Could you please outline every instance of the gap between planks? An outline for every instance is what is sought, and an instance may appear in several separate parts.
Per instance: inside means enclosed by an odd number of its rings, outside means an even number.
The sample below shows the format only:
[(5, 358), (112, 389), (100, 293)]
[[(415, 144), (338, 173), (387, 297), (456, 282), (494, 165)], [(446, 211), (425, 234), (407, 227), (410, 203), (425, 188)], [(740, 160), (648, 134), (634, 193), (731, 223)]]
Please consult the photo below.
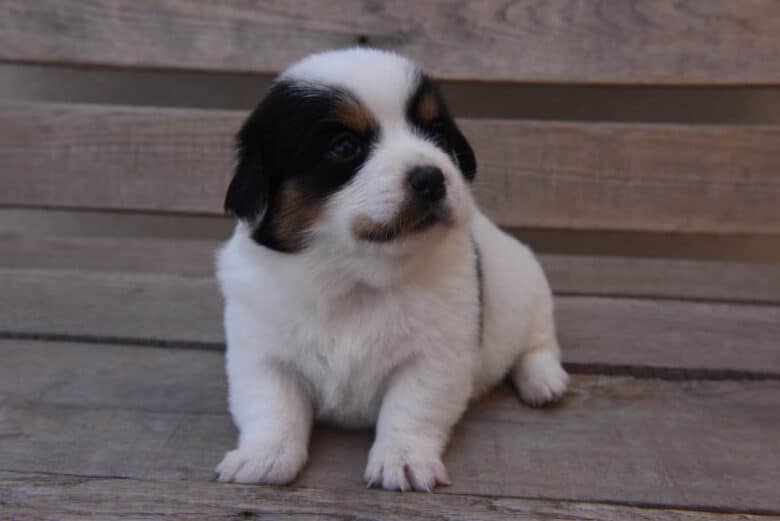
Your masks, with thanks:
[[(640, 379), (656, 379), (668, 381), (702, 380), (717, 381), (731, 380), (738, 381), (780, 380), (780, 372), (697, 368), (659, 367), (640, 365), (622, 365), (602, 363), (581, 363), (564, 361), (563, 365), (570, 374), (614, 376), (628, 376)], [(51, 334), (17, 331), (0, 331), (0, 340), (15, 340), (57, 343), (75, 343), (145, 348), (149, 347), (158, 348), (222, 352), (226, 347), (224, 343), (214, 342), (183, 341), (159, 339), (93, 336), (87, 335)]]
[[(577, 296), (629, 297), (756, 304), (780, 304), (780, 263), (652, 258), (547, 253), (538, 255), (555, 294)], [(121, 235), (140, 231), (132, 227), (161, 229), (169, 224), (166, 220), (118, 222), (110, 216), (95, 214), (78, 224), (78, 230), (100, 225), (121, 230), (117, 236), (105, 237), (74, 236), (49, 229), (49, 235), (22, 235), (22, 228), (17, 228), (15, 232), (0, 232), (0, 268), (73, 270), (95, 272), (112, 272), (149, 273), (209, 277), (213, 276), (215, 253), (223, 242), (194, 237), (142, 237)], [(199, 219), (188, 228), (192, 234), (220, 223), (221, 235), (228, 237), (231, 224)], [(520, 232), (520, 240), (526, 233)]]

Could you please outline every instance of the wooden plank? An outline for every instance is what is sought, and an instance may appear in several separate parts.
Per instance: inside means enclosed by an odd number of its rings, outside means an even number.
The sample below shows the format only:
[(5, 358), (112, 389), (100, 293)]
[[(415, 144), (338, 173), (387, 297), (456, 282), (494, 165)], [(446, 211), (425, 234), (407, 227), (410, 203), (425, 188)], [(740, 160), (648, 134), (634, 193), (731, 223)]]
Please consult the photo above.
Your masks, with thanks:
[[(528, 122), (524, 121), (461, 120), (464, 131), (473, 142), (481, 167), (475, 189), (478, 202), (500, 225), (572, 229), (627, 230), (767, 234), (780, 234), (780, 184), (776, 181), (780, 165), (780, 127)], [(101, 106), (0, 103), (0, 166), (0, 206), (66, 207), (221, 214), (223, 195), (230, 177), (231, 137), (245, 115), (238, 112), (127, 108)]]
[[(780, 304), (780, 263), (727, 262), (680, 259), (667, 259), (547, 254), (541, 254), (540, 259), (555, 292), (560, 295), (599, 296), (637, 296), (641, 297), (771, 304)], [(166, 274), (209, 277), (214, 274), (214, 254), (223, 242), (214, 240), (137, 237), (96, 237), (4, 234), (0, 231), (0, 267), (13, 268)]]
[[(0, 266), (7, 268), (67, 270), (76, 270), (94, 272), (119, 272), (209, 277), (213, 275), (216, 250), (221, 246), (222, 241), (175, 238), (105, 237), (57, 236), (4, 234), (0, 232)], [(780, 287), (778, 287), (778, 299), (780, 299)]]
[[(752, 235), (685, 233), (588, 230), (556, 230), (536, 228), (509, 228), (511, 232), (538, 251), (567, 255), (613, 257), (627, 256), (631, 258), (709, 260), (718, 261), (780, 264), (780, 235)], [(67, 216), (79, 216), (90, 217), (86, 222), (94, 222), (107, 212), (79, 212), (27, 209), (7, 209), (0, 212), (19, 216), (17, 227), (24, 222), (25, 232), (32, 226), (68, 225)], [(123, 213), (129, 219), (136, 219), (137, 213)], [(111, 235), (110, 227), (105, 227), (102, 235)], [(157, 219), (176, 219), (171, 216), (157, 216)], [(188, 221), (193, 217), (183, 216), (177, 219)], [(78, 219), (71, 217), (71, 228)], [(222, 238), (225, 232), (211, 237)], [(149, 218), (152, 214), (139, 214)], [(48, 228), (43, 233), (51, 233)], [(15, 231), (6, 226), (9, 232)], [(201, 219), (210, 220), (206, 216)]]
[(286, 489), (201, 482), (169, 482), (42, 474), (0, 472), (0, 500), (3, 514), (12, 519), (24, 519), (28, 521), (76, 519), (83, 520), (118, 521), (146, 519), (177, 521), (211, 521), (245, 519), (287, 519), (293, 521), (320, 519), (380, 519), (394, 521), (420, 521), (433, 519), (455, 521), (536, 521), (540, 519), (590, 519), (604, 521), (631, 520), (656, 521), (769, 521), (776, 517), (619, 505), (447, 494), (398, 494), (362, 489), (335, 491), (312, 488), (292, 488)]
[(252, 72), (275, 72), (310, 52), (364, 42), (406, 54), (422, 62), (436, 77), (458, 80), (609, 83), (725, 84), (780, 83), (780, 7), (774, 2), (714, 0), (692, 4), (666, 0), (627, 0), (607, 6), (597, 0), (511, 3), (504, 0), (473, 0), (457, 3), (422, 1), (413, 4), (399, 0), (379, 3), (368, 0), (344, 0), (325, 3), (272, 1), (240, 4), (202, 0), (138, 3), (131, 0), (98, 0), (88, 3), (57, 0), (36, 1), (10, 0), (0, 5), (0, 59), (11, 61)]
[[(26, 208), (0, 207), (0, 240), (17, 235), (72, 238), (92, 238), (111, 237), (119, 239), (138, 238), (175, 240), (180, 239), (190, 240), (223, 241), (229, 237), (235, 225), (235, 219), (227, 215), (203, 215), (144, 212)], [(772, 256), (762, 255), (761, 250), (753, 255), (759, 236), (735, 237), (740, 250), (746, 250), (746, 256), (727, 260), (775, 260)], [(722, 247), (723, 242), (732, 249), (736, 249), (731, 236), (724, 236), (712, 243), (708, 239), (707, 246)], [(703, 237), (685, 235), (685, 244), (693, 243), (694, 248)], [(661, 245), (654, 247), (652, 251), (676, 250), (676, 248), (665, 248)], [(761, 241), (760, 245), (766, 244), (771, 249), (774, 241)], [(776, 257), (780, 263), (780, 251)], [(776, 244), (780, 247), (780, 236)]]
[(723, 371), (748, 371), (777, 374), (780, 370), (780, 308), (759, 306), (595, 297), (558, 297), (556, 301), (556, 315), (559, 337), (566, 361), (579, 364), (602, 363), (615, 366), (661, 367), (683, 369), (709, 369)]
[(777, 173), (780, 169), (780, 127), (700, 126), (640, 124), (553, 123), (488, 120), (475, 120), (465, 125), (464, 132), (475, 143), (481, 170), (475, 187), (478, 201), (494, 220), (503, 226), (534, 226), (551, 228), (731, 233), (776, 233), (780, 228), (780, 216), (776, 202), (780, 197)]
[(58, 270), (22, 270), (1, 268), (0, 273), (0, 285), (3, 289), (4, 298), (0, 300), (0, 331), (25, 332), (54, 335), (61, 334), (122, 339), (147, 339), (197, 344), (223, 342), (222, 319), (222, 302), (216, 283), (212, 278), (179, 276), (168, 274), (136, 274), (112, 272), (94, 273)]
[(52, 207), (77, 207), (174, 211), (221, 214), (222, 199), (231, 175), (232, 136), (240, 124), (241, 115), (234, 112), (120, 108), (89, 106), (1, 104), (0, 118), (4, 123), (1, 131), (0, 158), (0, 205), (28, 205)]
[[(99, 338), (107, 341), (151, 343), (220, 349), (224, 341), (222, 325), (222, 302), (214, 280), (208, 277), (110, 272), (89, 272), (58, 270), (31, 270), (0, 268), (0, 287), (4, 288), (5, 299), (0, 299), (0, 333), (11, 334)], [(721, 371), (743, 371), (761, 374), (780, 372), (780, 307), (663, 300), (561, 296), (556, 299), (558, 329), (567, 362), (579, 364), (599, 364)]]
[[(4, 359), (0, 367), (0, 393), (5, 403), (26, 403), (31, 400), (67, 410), (74, 409), (93, 409), (218, 415), (225, 414), (227, 401), (225, 381), (224, 354), (218, 351), (193, 351), (189, 350), (32, 341), (0, 339), (0, 351)], [(0, 432), (7, 433), (8, 429), (0, 426)]]
[(641, 258), (544, 254), (539, 257), (554, 291), (560, 295), (646, 297), (652, 298), (687, 299), (774, 304), (780, 303), (780, 264), (772, 263), (729, 262), (685, 259)]
[[(707, 381), (673, 382), (575, 375), (568, 397), (560, 407), (538, 410), (519, 405), (513, 393), (503, 386), (471, 408), (456, 429), (445, 460), (454, 484), (441, 493), (570, 500), (771, 513), (780, 513), (780, 503), (773, 489), (780, 478), (780, 447), (775, 436), (780, 425), (777, 409), (780, 381)], [(221, 364), (211, 352), (113, 346), (86, 346), (3, 341), (0, 346), (5, 362), (0, 372), (38, 381), (34, 384), (4, 385), (0, 395), (2, 471), (39, 472), (148, 479), (208, 481), (213, 478), (213, 466), (233, 443), (235, 432), (226, 413), (213, 411), (213, 400), (198, 406), (204, 393), (225, 396)], [(371, 441), (371, 432), (317, 427), (312, 441), (311, 460), (295, 486), (352, 492), (363, 490), (362, 471)], [(64, 365), (62, 374), (45, 368), (51, 377), (36, 374), (43, 359), (53, 366)], [(179, 385), (169, 401), (161, 399), (160, 388)], [(133, 354), (147, 361), (127, 365)], [(210, 380), (208, 391), (200, 387), (205, 378)], [(180, 367), (194, 367), (192, 374)]]

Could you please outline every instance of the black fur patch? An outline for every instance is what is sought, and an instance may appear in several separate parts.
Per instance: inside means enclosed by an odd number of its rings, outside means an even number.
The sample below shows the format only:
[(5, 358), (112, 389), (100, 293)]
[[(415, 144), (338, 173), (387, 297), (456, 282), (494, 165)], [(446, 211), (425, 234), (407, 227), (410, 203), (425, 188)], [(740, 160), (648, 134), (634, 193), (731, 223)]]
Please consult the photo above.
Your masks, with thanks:
[(478, 301), (478, 341), (480, 347), (483, 343), (484, 317), (484, 280), (481, 253), (477, 242), (472, 236), (472, 241), (475, 258), (475, 270)]
[(406, 117), (410, 124), (422, 134), (428, 137), (452, 157), (466, 179), (471, 182), (476, 174), (477, 167), (475, 155), (470, 145), (458, 128), (448, 110), (438, 86), (426, 74), (421, 74), (419, 82), (415, 91), (409, 99), (406, 109)]
[[(340, 117), (345, 104), (358, 104), (349, 93), (336, 88), (290, 81), (281, 81), (273, 86), (264, 99), (248, 118), (237, 135), (237, 165), (225, 199), (226, 211), (245, 221), (257, 224), (252, 236), (257, 243), (279, 251), (295, 252), (304, 246), (305, 238), (302, 226), (306, 219), (293, 220), (302, 224), (297, 226), (290, 226), (290, 212), (299, 210), (316, 216), (316, 208), (322, 205), (326, 198), (350, 180), (363, 164), (378, 134), (376, 125), (362, 125), (359, 129), (348, 125), (349, 118)], [(346, 133), (355, 136), (360, 145), (360, 153), (348, 161), (335, 160), (329, 153), (334, 140)], [(305, 207), (298, 209), (284, 208), (285, 203), (292, 200)], [(290, 197), (290, 185), (294, 186), (295, 198)], [(286, 216), (282, 224), (278, 216)]]

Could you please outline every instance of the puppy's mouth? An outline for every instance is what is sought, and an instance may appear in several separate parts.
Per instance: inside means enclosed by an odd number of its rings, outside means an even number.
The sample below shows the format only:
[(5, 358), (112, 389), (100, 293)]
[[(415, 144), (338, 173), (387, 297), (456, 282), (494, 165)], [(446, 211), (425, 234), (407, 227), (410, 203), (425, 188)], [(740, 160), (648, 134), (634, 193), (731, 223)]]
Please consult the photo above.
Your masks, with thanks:
[(389, 222), (379, 223), (364, 215), (357, 217), (353, 224), (353, 233), (360, 240), (383, 243), (392, 241), (401, 237), (423, 232), (439, 224), (448, 226), (453, 224), (452, 210), (447, 206), (440, 204), (432, 204), (406, 203), (401, 209)]

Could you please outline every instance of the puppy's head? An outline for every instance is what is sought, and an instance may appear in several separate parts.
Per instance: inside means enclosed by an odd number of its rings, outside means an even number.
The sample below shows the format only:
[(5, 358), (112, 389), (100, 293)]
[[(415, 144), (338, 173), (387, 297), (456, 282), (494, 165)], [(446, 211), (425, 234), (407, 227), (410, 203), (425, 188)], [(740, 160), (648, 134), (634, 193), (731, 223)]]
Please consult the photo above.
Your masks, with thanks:
[(225, 209), (250, 225), (255, 242), (281, 252), (297, 252), (319, 241), (346, 246), (383, 244), (389, 249), (422, 240), (434, 240), (456, 227), (468, 225), (473, 206), (469, 185), (477, 172), (473, 151), (455, 124), (435, 84), (414, 63), (389, 52), (358, 48), (314, 54), (284, 71), (239, 131), (237, 166), (225, 200)]

